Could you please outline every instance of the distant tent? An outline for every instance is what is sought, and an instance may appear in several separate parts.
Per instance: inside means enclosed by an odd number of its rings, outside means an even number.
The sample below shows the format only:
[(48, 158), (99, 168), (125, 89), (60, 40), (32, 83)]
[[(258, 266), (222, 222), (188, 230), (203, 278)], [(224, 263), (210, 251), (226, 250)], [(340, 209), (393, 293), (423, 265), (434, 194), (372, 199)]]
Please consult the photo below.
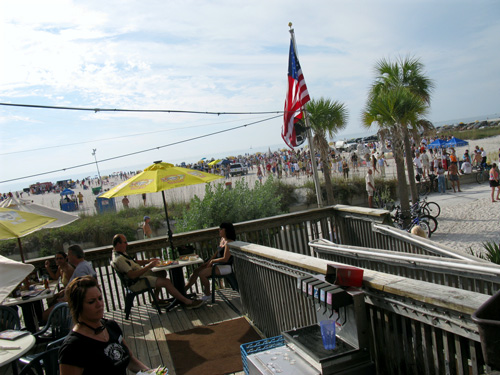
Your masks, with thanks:
[(432, 149), (446, 148), (447, 146), (447, 142), (443, 140), (439, 139), (437, 139), (431, 143), (428, 146), (427, 144), (427, 148)]
[(448, 147), (457, 147), (466, 146), (470, 144), (466, 141), (453, 137), (446, 143), (447, 148)]

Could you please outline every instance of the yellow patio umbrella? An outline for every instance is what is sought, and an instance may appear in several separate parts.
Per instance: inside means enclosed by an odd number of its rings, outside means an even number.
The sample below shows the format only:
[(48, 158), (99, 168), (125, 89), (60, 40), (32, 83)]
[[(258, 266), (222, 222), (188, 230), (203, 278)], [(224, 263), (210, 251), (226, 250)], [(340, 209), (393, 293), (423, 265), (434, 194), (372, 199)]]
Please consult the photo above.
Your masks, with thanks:
[(7, 208), (0, 208), (0, 239), (8, 239), (17, 238), (20, 250), (21, 259), (24, 264), (25, 261), (20, 238), (37, 230), (57, 220), (57, 219), (49, 217)]
[(186, 186), (210, 182), (224, 177), (195, 170), (175, 166), (172, 164), (158, 161), (148, 167), (142, 172), (123, 182), (108, 191), (99, 197), (110, 198), (128, 195), (134, 195), (148, 193), (162, 192), (165, 213), (166, 217), (169, 241), (172, 248), (174, 248), (169, 221), (166, 201), (164, 193), (165, 190)]
[(222, 161), (222, 159), (218, 159), (216, 160), (215, 160), (211, 162), (208, 163), (209, 166), (212, 166), (217, 164)]

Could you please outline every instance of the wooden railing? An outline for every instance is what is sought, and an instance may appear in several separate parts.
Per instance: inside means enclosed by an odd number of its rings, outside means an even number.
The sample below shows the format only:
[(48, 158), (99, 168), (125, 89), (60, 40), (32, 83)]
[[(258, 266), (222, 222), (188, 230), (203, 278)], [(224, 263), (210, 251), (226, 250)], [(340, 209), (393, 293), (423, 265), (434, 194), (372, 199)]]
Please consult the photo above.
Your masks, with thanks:
[[(389, 248), (394, 251), (419, 254), (436, 255), (436, 250), (430, 248), (428, 244), (409, 241), (406, 234), (396, 234), (379, 230), (392, 222), (388, 211), (340, 205), (299, 212), (235, 224), (238, 240), (258, 244), (299, 254), (316, 256), (308, 242), (320, 238), (325, 238), (347, 245), (380, 248)], [(91, 262), (96, 270), (100, 284), (103, 288), (107, 311), (123, 308), (123, 292), (120, 282), (109, 265), (112, 251), (111, 245), (85, 250), (86, 259)], [(173, 241), (176, 246), (187, 245), (193, 246), (195, 253), (205, 259), (213, 254), (218, 244), (218, 228), (210, 228), (196, 231), (174, 234)], [(161, 256), (161, 248), (167, 247), (167, 236), (129, 242), (127, 252), (141, 260)], [(52, 258), (46, 257), (27, 261), (43, 272), (45, 260)], [(455, 255), (442, 252), (440, 256), (451, 257)], [(188, 276), (193, 269), (187, 269)]]
[[(330, 243), (322, 239), (313, 241), (310, 244), (315, 251), (319, 258), (385, 273), (457, 288), (492, 295), (500, 289), (500, 266), (482, 260), (468, 260), (416, 254), (408, 254), (385, 250), (355, 246), (349, 246)], [(428, 244), (430, 241), (416, 237), (412, 240)]]
[[(365, 269), (363, 288), (369, 322), (369, 338), (371, 345), (371, 354), (379, 374), (421, 374), (425, 373), (476, 374), (483, 373), (485, 368), (477, 328), (470, 315), (488, 299), (487, 295), (371, 271)], [(269, 337), (291, 329), (316, 323), (314, 304), (297, 289), (297, 277), (309, 274), (325, 274), (327, 261), (320, 259), (247, 243), (235, 242), (230, 245), (234, 257), (244, 311), (257, 327)]]

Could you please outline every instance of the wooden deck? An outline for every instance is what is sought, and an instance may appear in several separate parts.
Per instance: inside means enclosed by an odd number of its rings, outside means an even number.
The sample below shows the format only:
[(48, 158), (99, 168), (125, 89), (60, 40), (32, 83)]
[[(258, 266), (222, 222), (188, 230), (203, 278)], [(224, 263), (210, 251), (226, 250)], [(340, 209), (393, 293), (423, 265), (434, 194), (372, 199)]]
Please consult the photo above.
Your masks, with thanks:
[[(123, 311), (113, 311), (105, 314), (106, 318), (115, 320), (123, 329), (125, 340), (136, 357), (148, 366), (153, 368), (162, 364), (169, 368), (169, 375), (176, 374), (169, 351), (166, 339), (167, 334), (184, 331), (199, 326), (207, 325), (241, 317), (241, 304), (239, 294), (229, 289), (217, 290), (215, 303), (206, 303), (200, 309), (188, 310), (178, 306), (170, 312), (163, 312), (160, 316), (155, 308), (148, 304), (134, 305), (131, 312), (130, 320), (125, 320), (125, 315)], [(10, 364), (0, 368), (0, 375), (12, 374)], [(32, 350), (33, 354), (44, 350), (43, 346)], [(239, 372), (235, 374), (244, 374), (244, 372)]]

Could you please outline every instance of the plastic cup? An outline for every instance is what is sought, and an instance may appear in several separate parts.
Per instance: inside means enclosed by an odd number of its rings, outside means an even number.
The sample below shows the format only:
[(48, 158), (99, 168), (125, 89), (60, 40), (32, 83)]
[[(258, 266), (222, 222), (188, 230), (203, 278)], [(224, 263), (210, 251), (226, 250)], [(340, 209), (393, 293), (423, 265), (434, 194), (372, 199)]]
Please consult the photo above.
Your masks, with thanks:
[(323, 345), (326, 350), (331, 350), (335, 349), (336, 345), (336, 330), (335, 321), (333, 320), (326, 320), (320, 322), (321, 333), (322, 337)]

